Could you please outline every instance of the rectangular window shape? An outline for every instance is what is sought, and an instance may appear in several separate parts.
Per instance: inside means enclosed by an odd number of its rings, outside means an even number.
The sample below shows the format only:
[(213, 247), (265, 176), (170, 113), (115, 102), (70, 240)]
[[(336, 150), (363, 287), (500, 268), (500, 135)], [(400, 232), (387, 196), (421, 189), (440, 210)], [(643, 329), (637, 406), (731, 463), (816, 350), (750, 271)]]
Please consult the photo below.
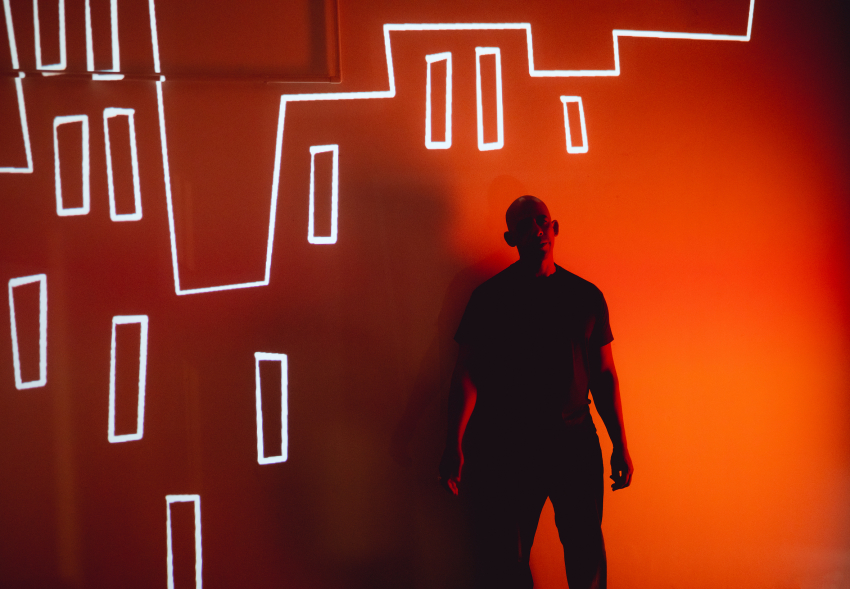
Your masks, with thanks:
[[(190, 585), (193, 578), (195, 589), (202, 589), (202, 557), (200, 495), (166, 495), (167, 509), (167, 589), (184, 588)], [(191, 569), (194, 560), (194, 570)], [(188, 503), (192, 505), (181, 505)]]
[[(450, 52), (426, 55), (427, 70), (426, 93), (426, 132), (425, 143), (427, 149), (447, 149), (451, 147), (452, 135), (452, 57)], [(439, 75), (444, 67), (445, 77)], [(440, 130), (441, 123), (444, 123), (444, 129)], [(441, 62), (446, 64), (441, 68)], [(441, 139), (434, 140), (435, 136)]]
[[(504, 145), (504, 135), (501, 64), (499, 47), (476, 47), (476, 78), (478, 146), (480, 151), (501, 149)], [(495, 141), (492, 136), (492, 122), (495, 118)], [(486, 125), (488, 132), (484, 133)]]
[[(105, 108), (103, 115), (110, 214), (111, 221), (136, 221), (142, 218), (138, 162), (133, 109), (115, 108)], [(129, 210), (132, 212), (118, 212)]]
[[(338, 163), (339, 145), (334, 145), (310, 146), (311, 160), (308, 232), (308, 242), (314, 244), (332, 244), (337, 242), (338, 212)], [(317, 235), (316, 218), (320, 211), (328, 209), (322, 205), (330, 200), (330, 214), (321, 215), (323, 219), (330, 218), (329, 235)], [(316, 155), (330, 153), (331, 162), (327, 162), (328, 156), (321, 157), (318, 166)], [(322, 203), (317, 204), (317, 199), (323, 199)]]
[[(257, 430), (257, 448), (259, 464), (272, 464), (286, 461), (288, 457), (288, 360), (286, 354), (255, 352), (255, 383)], [(275, 456), (266, 456), (266, 432), (277, 434), (278, 417), (279, 415), (280, 447), (280, 454)], [(276, 363), (280, 366), (278, 371), (273, 366), (261, 367), (261, 363)], [(275, 394), (280, 391), (280, 403), (276, 402)], [(265, 406), (268, 411), (262, 412)]]
[[(148, 315), (119, 315), (112, 318), (108, 437), (109, 443), (116, 443), (143, 439), (148, 334)], [(120, 419), (122, 425), (134, 423), (136, 432), (116, 434), (117, 413), (124, 417), (135, 404), (135, 419), (129, 418)], [(138, 337), (125, 326), (139, 324)], [(135, 357), (135, 344), (138, 340), (138, 362)], [(119, 352), (119, 339), (122, 343)]]
[(120, 58), (119, 51), (117, 9), (117, 0), (86, 0), (85, 6), (86, 14), (86, 37), (87, 69), (92, 72), (96, 71), (115, 72), (120, 71)]
[[(8, 286), (12, 347), (15, 383), (18, 390), (41, 387), (47, 383), (47, 305), (46, 274), (39, 274), (11, 279)], [(16, 288), (18, 302), (16, 306)]]
[(567, 153), (588, 153), (588, 142), (582, 101), (580, 97), (576, 96), (561, 96), (560, 98), (563, 104)]
[[(89, 213), (90, 204), (89, 128), (87, 115), (54, 117), (53, 128), (55, 185), (57, 215), (62, 216), (83, 215)], [(78, 197), (77, 202), (81, 202), (80, 206), (65, 207), (65, 201), (73, 199), (74, 191)], [(77, 142), (79, 136), (80, 150), (76, 150)], [(80, 123), (80, 128), (78, 133), (75, 123)], [(81, 195), (76, 189), (81, 185)], [(64, 159), (64, 173), (61, 163)], [(77, 168), (81, 170), (81, 174), (76, 173)], [(63, 136), (60, 142), (60, 132)]]
[(32, 173), (32, 156), (26, 116), (21, 77), (24, 74), (20, 73), (18, 78), (7, 78), (0, 82), (0, 127), (0, 137), (5, 138), (0, 144), (0, 173)]
[[(34, 37), (35, 47), (36, 67), (40, 70), (64, 70), (66, 66), (65, 0), (58, 0), (55, 6), (51, 0), (33, 0)], [(45, 64), (46, 59), (59, 60), (53, 63)]]

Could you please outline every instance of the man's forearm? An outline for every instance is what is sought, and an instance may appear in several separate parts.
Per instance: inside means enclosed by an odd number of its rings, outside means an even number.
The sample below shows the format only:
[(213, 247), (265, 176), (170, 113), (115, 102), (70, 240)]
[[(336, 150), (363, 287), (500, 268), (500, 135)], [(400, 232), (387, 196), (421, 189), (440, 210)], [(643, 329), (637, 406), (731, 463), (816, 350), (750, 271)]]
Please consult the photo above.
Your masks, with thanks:
[(615, 448), (627, 448), (624, 422), (619, 390), (618, 380), (615, 372), (605, 370), (599, 374), (592, 388), (592, 396), (598, 412), (605, 425), (611, 440)]

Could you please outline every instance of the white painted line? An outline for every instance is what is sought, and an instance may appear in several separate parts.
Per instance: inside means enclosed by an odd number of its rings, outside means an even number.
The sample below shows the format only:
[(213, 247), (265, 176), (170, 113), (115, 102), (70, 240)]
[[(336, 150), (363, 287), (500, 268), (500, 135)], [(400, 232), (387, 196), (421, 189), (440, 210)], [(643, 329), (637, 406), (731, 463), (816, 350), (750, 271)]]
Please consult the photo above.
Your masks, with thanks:
[[(109, 390), (108, 439), (110, 443), (116, 443), (139, 440), (143, 437), (145, 403), (146, 374), (148, 339), (148, 326), (149, 320), (147, 315), (131, 315), (123, 316), (119, 315), (112, 318), (111, 346), (110, 381)], [(116, 373), (117, 325), (136, 324), (140, 324), (140, 338), (139, 359), (137, 409), (136, 432), (128, 434), (116, 435), (115, 430), (116, 398)]]
[[(110, 217), (113, 222), (141, 220), (142, 216), (138, 160), (134, 120), (134, 109), (118, 108), (104, 108), (103, 119), (106, 154)], [(116, 212), (115, 191), (113, 177), (113, 159), (110, 139), (108, 119), (121, 116), (126, 117), (128, 126), (132, 173), (134, 201), (134, 212), (120, 214)]]
[[(476, 82), (478, 147), (480, 151), (485, 151), (501, 149), (504, 145), (504, 132), (501, 65), (500, 51), (499, 47), (476, 47)], [(481, 55), (494, 55), (495, 63), (496, 118), (497, 126), (497, 141), (489, 142), (484, 141), (482, 93), (481, 78)]]
[[(451, 147), (452, 139), (452, 56), (450, 52), (426, 55), (427, 70), (426, 93), (426, 127), (425, 144), (427, 149), (447, 149)], [(446, 60), (445, 99), (445, 132), (443, 141), (432, 141), (432, 63)]]
[[(8, 288), (13, 359), (15, 383), (18, 390), (40, 387), (45, 386), (47, 379), (47, 291), (46, 286), (47, 280), (46, 273), (9, 279)], [(39, 376), (37, 380), (24, 382), (22, 378), (19, 344), (14, 299), (14, 287), (29, 284), (39, 282)]]
[[(312, 244), (333, 244), (337, 242), (338, 222), (338, 167), (339, 145), (334, 145), (310, 146), (311, 159), (309, 205), (308, 234), (308, 242)], [(315, 157), (317, 153), (332, 152), (331, 205), (331, 231), (329, 236), (315, 236)]]
[[(284, 462), (288, 459), (288, 361), (287, 354), (255, 352), (255, 386), (257, 429), (257, 452), (259, 464), (270, 464)], [(260, 361), (275, 361), (280, 362), (281, 380), (280, 384), (281, 394), (281, 447), (280, 454), (275, 456), (266, 456), (264, 439), (260, 365)]]
[[(89, 128), (87, 115), (74, 115), (72, 116), (58, 116), (54, 118), (53, 127), (54, 157), (55, 181), (56, 207), (57, 215), (62, 216), (84, 215), (90, 212), (90, 175), (89, 152)], [(82, 183), (83, 203), (80, 207), (68, 208), (64, 207), (62, 195), (62, 187), (60, 165), (60, 151), (58, 139), (58, 128), (62, 124), (81, 123), (82, 127)]]
[[(588, 141), (586, 129), (585, 118), (581, 97), (575, 96), (561, 96), (560, 98), (563, 105), (566, 139), (566, 144), (567, 152), (571, 154), (584, 153), (588, 153)], [(569, 122), (568, 107), (568, 103), (576, 103), (579, 111), (582, 140), (582, 145), (577, 146), (573, 145)]]
[(175, 589), (174, 578), (174, 564), (172, 538), (171, 506), (173, 503), (186, 502), (190, 502), (194, 503), (194, 527), (195, 549), (195, 589), (202, 589), (202, 554), (200, 500), (200, 496), (196, 494), (178, 494), (174, 495), (166, 495), (167, 509), (167, 585), (168, 589)]
[(65, 70), (67, 61), (66, 38), (65, 13), (65, 0), (58, 0), (59, 32), (59, 39), (60, 61), (54, 64), (44, 64), (42, 58), (41, 35), (39, 17), (39, 0), (33, 0), (34, 35), (35, 43), (36, 68), (39, 70)]

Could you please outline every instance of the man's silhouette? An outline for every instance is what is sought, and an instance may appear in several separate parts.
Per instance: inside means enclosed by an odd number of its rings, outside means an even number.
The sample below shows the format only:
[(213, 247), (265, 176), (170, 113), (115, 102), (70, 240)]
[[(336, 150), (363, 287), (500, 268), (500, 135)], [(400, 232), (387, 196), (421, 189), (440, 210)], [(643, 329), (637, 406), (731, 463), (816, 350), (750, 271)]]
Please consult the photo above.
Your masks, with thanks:
[(599, 288), (554, 264), (553, 251), (559, 228), (542, 201), (530, 195), (515, 200), (507, 210), (505, 241), (518, 249), (520, 260), (479, 286), (472, 294), (454, 339), (461, 345), (450, 389), (447, 445), (440, 467), (442, 483), (456, 495), (460, 491), (470, 499), (477, 586), (483, 588), (532, 588), (529, 554), (543, 505), (548, 496), (553, 503), (570, 589), (605, 588), (607, 583), (605, 550), (601, 529), (604, 472), (599, 441), (589, 411), (589, 391), (614, 445), (611, 461), (614, 491), (630, 485), (633, 469), (626, 442), (617, 378), (610, 343), (612, 339), (606, 302)]

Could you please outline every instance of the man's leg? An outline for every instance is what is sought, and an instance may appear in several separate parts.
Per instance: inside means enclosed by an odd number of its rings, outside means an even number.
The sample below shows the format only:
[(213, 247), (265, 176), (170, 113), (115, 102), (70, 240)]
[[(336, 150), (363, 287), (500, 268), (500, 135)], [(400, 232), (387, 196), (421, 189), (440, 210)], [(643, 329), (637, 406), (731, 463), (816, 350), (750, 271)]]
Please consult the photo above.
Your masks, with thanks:
[(565, 566), (570, 589), (605, 589), (607, 585), (607, 564), (601, 527), (604, 486), (604, 472), (599, 441), (591, 419), (588, 415), (582, 424), (565, 427), (563, 441), (553, 458), (553, 476), (550, 496), (555, 512), (555, 520), (564, 549)]

